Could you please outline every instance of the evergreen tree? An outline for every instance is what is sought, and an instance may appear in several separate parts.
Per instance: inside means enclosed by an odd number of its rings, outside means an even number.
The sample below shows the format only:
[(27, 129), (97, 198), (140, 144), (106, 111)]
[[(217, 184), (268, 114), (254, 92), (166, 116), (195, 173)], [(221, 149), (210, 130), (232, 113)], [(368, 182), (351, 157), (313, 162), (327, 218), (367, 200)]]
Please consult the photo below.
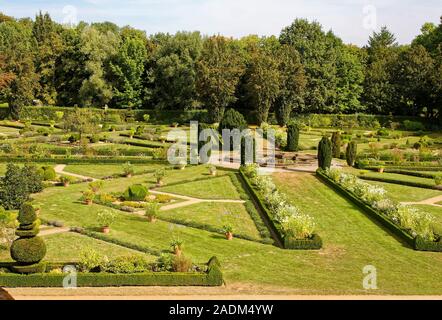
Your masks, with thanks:
[(347, 146), (346, 153), (346, 160), (348, 165), (350, 166), (354, 166), (356, 160), (357, 154), (357, 146), (356, 142), (352, 141), (350, 141)]
[(324, 170), (328, 169), (331, 167), (332, 157), (332, 145), (330, 139), (326, 137), (323, 137), (319, 143), (318, 148), (318, 162), (319, 168), (323, 169)]
[(291, 122), (287, 127), (287, 151), (298, 151), (299, 139), (299, 126), (297, 123)]
[(340, 132), (334, 132), (332, 135), (332, 140), (331, 138), (332, 144), (332, 156), (335, 158), (340, 158), (341, 150), (341, 136)]

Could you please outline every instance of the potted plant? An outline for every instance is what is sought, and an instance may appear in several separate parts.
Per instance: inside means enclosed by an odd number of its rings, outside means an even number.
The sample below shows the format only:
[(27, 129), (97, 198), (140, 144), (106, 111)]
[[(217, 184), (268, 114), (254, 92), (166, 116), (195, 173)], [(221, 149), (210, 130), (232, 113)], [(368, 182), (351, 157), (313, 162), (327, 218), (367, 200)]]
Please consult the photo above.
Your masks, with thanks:
[(161, 143), (165, 143), (167, 139), (166, 138), (165, 136), (160, 136), (159, 139)]
[(131, 178), (134, 173), (134, 169), (133, 165), (129, 162), (128, 162), (123, 165), (123, 172), (125, 177), (130, 178)]
[(103, 185), (103, 181), (99, 180), (95, 180), (97, 181), (90, 182), (88, 185), (89, 189), (94, 193), (97, 194), (95, 193), (99, 192)]
[(131, 140), (134, 136), (136, 131), (135, 128), (130, 128), (129, 133), (129, 137)]
[(216, 166), (212, 165), (210, 166), (209, 167), (209, 174), (213, 176), (216, 176), (217, 172), (217, 170)]
[(145, 214), (146, 218), (147, 216), (148, 221), (152, 223), (156, 222), (157, 217), (160, 209), (160, 204), (157, 202), (152, 202), (148, 204), (147, 203)]
[(60, 183), (65, 187), (68, 187), (73, 180), (71, 177), (67, 176), (60, 176), (59, 181), (60, 179)]
[(233, 239), (233, 227), (229, 225), (225, 225), (222, 230), (225, 235), (227, 240), (229, 240), (229, 241)]
[(173, 239), (170, 245), (176, 256), (180, 256), (184, 247), (184, 241), (183, 241), (179, 239)]
[(157, 187), (161, 187), (164, 183), (164, 181), (165, 173), (166, 173), (164, 169), (159, 169), (155, 171), (154, 176), (156, 179), (156, 185)]
[(380, 173), (384, 173), (385, 167), (383, 166), (379, 166), (378, 169), (379, 174)]
[(94, 199), (95, 199), (95, 194), (92, 190), (88, 190), (83, 192), (83, 196), (82, 198), (86, 205), (90, 205), (92, 204)]
[(98, 213), (98, 221), (100, 225), (101, 229), (102, 232), (106, 234), (110, 232), (110, 227), (113, 222), (114, 222), (115, 218), (115, 214), (112, 212), (108, 210), (103, 210)]

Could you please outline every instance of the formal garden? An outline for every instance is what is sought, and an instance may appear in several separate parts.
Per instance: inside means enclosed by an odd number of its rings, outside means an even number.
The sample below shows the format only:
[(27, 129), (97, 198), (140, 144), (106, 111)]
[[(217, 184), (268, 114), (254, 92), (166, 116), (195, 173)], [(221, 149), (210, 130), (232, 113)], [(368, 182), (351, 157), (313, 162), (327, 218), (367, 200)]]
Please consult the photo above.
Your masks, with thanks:
[[(116, 122), (114, 132), (104, 116), (94, 133), (84, 133), (81, 141), (69, 139), (78, 132), (67, 130), (63, 113), (51, 133), (41, 132), (43, 116), (32, 122), (27, 130), (19, 130), (2, 143), (2, 211), (1, 286), (61, 287), (66, 274), (62, 270), (67, 265), (74, 265), (79, 272), (78, 286), (171, 285), (215, 286), (224, 284), (246, 283), (251, 286), (280, 286), (285, 290), (295, 289), (305, 293), (365, 293), (360, 285), (361, 269), (368, 264), (376, 265), (384, 273), (380, 290), (384, 293), (439, 293), (439, 284), (432, 280), (440, 265), (442, 209), (440, 146), (440, 133), (436, 131), (414, 131), (407, 129), (408, 120), (396, 119), (399, 127), (391, 128), (391, 119), (380, 117), (331, 116), (300, 118), (286, 127), (265, 124), (260, 127), (264, 132), (275, 128), (277, 149), (274, 174), (261, 176), (259, 164), (227, 166), (221, 164), (173, 165), (168, 163), (165, 151), (174, 141), (161, 141), (175, 126), (188, 133), (190, 128), (183, 123), (160, 124), (148, 119)], [(141, 153), (101, 153), (96, 150), (131, 150), (132, 146)], [(3, 135), (11, 134), (12, 122), (5, 121), (0, 125)], [(372, 129), (359, 119), (380, 123), (381, 129)], [(415, 286), (406, 285), (396, 270), (400, 270)], [(138, 138), (120, 140), (134, 128)], [(76, 150), (64, 155), (56, 150)], [(334, 275), (324, 278), (329, 268)], [(344, 121), (354, 123), (350, 129)]]
[[(41, 13), (30, 24), (0, 14), (0, 46), (0, 287), (64, 287), (74, 274), (76, 287), (175, 286), (246, 288), (258, 294), (262, 292), (327, 295), (337, 294), (440, 295), (442, 264), (442, 141), (440, 99), (440, 54), (429, 41), (437, 38), (422, 34), (409, 46), (400, 47), (386, 27), (371, 37), (368, 47), (360, 48), (344, 44), (334, 35), (323, 31), (320, 25), (299, 18), (278, 37), (233, 39), (220, 36), (203, 37), (198, 33), (159, 34), (149, 37), (139, 30), (102, 23), (65, 28)], [(363, 289), (364, 267), (373, 265), (377, 271), (377, 290)], [(222, 135), (223, 129), (250, 130), (235, 143)], [(410, 76), (425, 71), (419, 79), (432, 79), (415, 87), (408, 87)], [(169, 159), (179, 142), (184, 152), (175, 163)], [(332, 58), (334, 71), (315, 70)], [(23, 44), (20, 55), (13, 54), (13, 41)], [(380, 82), (393, 85), (383, 91), (375, 85)], [(388, 79), (374, 71), (388, 68)], [(383, 53), (387, 52), (391, 65), (384, 65)], [(434, 26), (435, 34), (442, 32), (442, 25)], [(316, 34), (313, 40), (302, 33)], [(30, 66), (17, 71), (16, 65)]]

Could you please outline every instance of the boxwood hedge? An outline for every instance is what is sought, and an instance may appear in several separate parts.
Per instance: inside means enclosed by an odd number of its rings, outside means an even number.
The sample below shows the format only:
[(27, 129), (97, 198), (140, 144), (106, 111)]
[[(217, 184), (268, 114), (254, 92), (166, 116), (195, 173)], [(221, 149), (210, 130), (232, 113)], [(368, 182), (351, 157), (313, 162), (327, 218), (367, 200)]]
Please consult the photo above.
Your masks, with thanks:
[[(207, 264), (207, 272), (190, 272), (186, 273), (170, 272), (150, 272), (130, 274), (92, 273), (77, 273), (77, 287), (100, 287), (123, 286), (221, 286), (224, 282), (220, 265), (216, 257), (212, 257)], [(0, 274), (0, 287), (62, 287), (66, 274), (44, 273), (25, 275), (10, 273)]]

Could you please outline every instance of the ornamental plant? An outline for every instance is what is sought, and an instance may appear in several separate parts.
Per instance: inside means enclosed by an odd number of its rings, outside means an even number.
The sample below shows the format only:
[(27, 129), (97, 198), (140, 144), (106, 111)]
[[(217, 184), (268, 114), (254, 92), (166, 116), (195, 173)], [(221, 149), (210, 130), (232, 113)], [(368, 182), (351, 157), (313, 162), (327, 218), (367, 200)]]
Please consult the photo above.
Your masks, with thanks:
[(166, 172), (164, 168), (160, 168), (162, 169), (159, 169), (154, 172), (154, 176), (157, 182), (157, 185), (160, 186), (163, 184), (163, 181), (166, 174)]
[(352, 141), (350, 141), (347, 146), (346, 153), (346, 160), (348, 165), (350, 166), (354, 166), (356, 160), (357, 152), (357, 146), (356, 142)]
[(331, 167), (332, 157), (332, 145), (330, 139), (326, 137), (323, 137), (319, 143), (318, 148), (318, 164), (321, 169), (325, 170)]
[(150, 202), (152, 203), (148, 203), (145, 208), (145, 216), (148, 218), (149, 222), (155, 222), (155, 221), (158, 216), (160, 208), (160, 204), (157, 202)]
[(110, 227), (113, 223), (115, 221), (116, 217), (115, 213), (109, 210), (100, 210), (97, 215), (97, 219), (100, 225), (100, 227)]
[(18, 215), (19, 226), (15, 233), (18, 239), (14, 240), (10, 249), (11, 258), (19, 264), (16, 268), (17, 272), (29, 273), (33, 273), (40, 269), (39, 263), (44, 257), (46, 253), (46, 246), (44, 240), (38, 236), (40, 223), (34, 208), (30, 203), (25, 203), (21, 208)]
[(297, 123), (291, 122), (287, 127), (287, 151), (298, 151), (299, 149), (299, 126)]
[(174, 238), (171, 242), (170, 245), (176, 256), (177, 254), (177, 256), (181, 255), (182, 251), (184, 247), (184, 241), (178, 238)]
[(123, 172), (124, 176), (129, 177), (131, 177), (134, 173), (134, 167), (130, 162), (126, 162), (123, 166)]
[(340, 158), (341, 150), (341, 134), (339, 131), (332, 133), (331, 143), (332, 141), (332, 156), (335, 158)]

